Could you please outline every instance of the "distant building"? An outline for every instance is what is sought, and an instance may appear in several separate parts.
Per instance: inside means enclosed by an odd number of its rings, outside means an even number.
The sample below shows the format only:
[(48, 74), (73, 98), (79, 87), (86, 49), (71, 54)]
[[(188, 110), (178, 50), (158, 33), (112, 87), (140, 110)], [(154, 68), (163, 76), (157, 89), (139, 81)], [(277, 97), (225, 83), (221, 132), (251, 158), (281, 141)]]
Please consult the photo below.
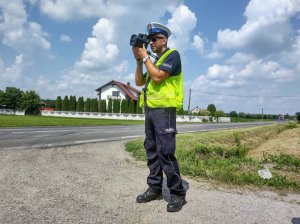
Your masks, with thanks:
[(284, 121), (285, 120), (284, 115), (279, 115), (278, 117), (278, 121)]
[(95, 90), (97, 93), (99, 101), (100, 100), (119, 99), (123, 100), (124, 99), (136, 101), (138, 101), (139, 97), (140, 97), (141, 91), (131, 86), (129, 82), (126, 84), (113, 80), (101, 86)]
[(44, 110), (53, 111), (55, 110), (55, 100), (44, 100), (39, 103), (40, 105), (40, 110)]
[(198, 107), (196, 107), (193, 109), (191, 111), (192, 114), (198, 114), (201, 109), (197, 106)]
[(208, 110), (199, 108), (197, 105), (195, 108), (190, 111), (191, 113), (192, 114), (202, 116), (210, 116), (210, 112)]

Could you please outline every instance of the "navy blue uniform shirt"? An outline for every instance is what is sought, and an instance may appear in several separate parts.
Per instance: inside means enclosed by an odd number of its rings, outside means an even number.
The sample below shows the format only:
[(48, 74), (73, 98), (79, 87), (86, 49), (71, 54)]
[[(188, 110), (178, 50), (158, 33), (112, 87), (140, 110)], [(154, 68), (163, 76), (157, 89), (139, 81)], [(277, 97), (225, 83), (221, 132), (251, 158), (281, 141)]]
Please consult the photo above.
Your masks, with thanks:
[[(172, 76), (176, 76), (180, 74), (181, 72), (181, 61), (179, 53), (175, 50), (176, 51), (171, 52), (165, 59), (163, 63), (159, 66), (159, 69), (162, 70), (166, 71), (171, 74), (169, 75)], [(162, 55), (168, 50), (170, 49), (168, 47), (163, 53)], [(159, 61), (159, 58), (158, 59)]]

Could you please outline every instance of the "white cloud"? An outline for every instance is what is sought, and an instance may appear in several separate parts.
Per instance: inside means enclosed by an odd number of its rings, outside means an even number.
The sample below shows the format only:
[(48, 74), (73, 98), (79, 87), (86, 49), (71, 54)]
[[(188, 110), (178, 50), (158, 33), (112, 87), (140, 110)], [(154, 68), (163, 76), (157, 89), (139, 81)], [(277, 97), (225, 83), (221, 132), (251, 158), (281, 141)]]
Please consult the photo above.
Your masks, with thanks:
[[(220, 56), (224, 56), (224, 60), (219, 60), (217, 64), (210, 66), (204, 74), (199, 75), (191, 85), (191, 89), (203, 91), (200, 93), (194, 93), (194, 98), (201, 97), (205, 102), (212, 103), (217, 103), (226, 110), (239, 108), (254, 113), (250, 110), (254, 107), (262, 107), (269, 108), (270, 111), (280, 111), (277, 105), (284, 105), (283, 111), (295, 110), (295, 99), (278, 98), (264, 98), (264, 96), (275, 96), (298, 95), (299, 91), (300, 73), (300, 31), (295, 31), (291, 20), (296, 18), (300, 11), (300, 0), (269, 0), (263, 1), (255, 0), (251, 0), (246, 8), (244, 13), (246, 20), (245, 24), (238, 29), (226, 29), (218, 31), (217, 42), (212, 44), (212, 50), (206, 57), (212, 59), (220, 59)], [(205, 92), (218, 93), (222, 95), (206, 94)]]
[(62, 34), (60, 37), (60, 41), (65, 42), (71, 42), (72, 41), (71, 37), (65, 34)]
[(216, 59), (224, 57), (223, 56), (223, 54), (217, 51), (213, 51), (209, 52), (206, 56), (206, 58), (211, 59)]
[(3, 33), (3, 43), (8, 46), (27, 56), (27, 52), (31, 52), (38, 49), (49, 50), (51, 46), (50, 42), (46, 39), (48, 35), (47, 33), (43, 31), (41, 25), (35, 22), (31, 22), (27, 21), (27, 16), (23, 2), (20, 0), (18, 1), (0, 2), (0, 9), (2, 12), (2, 17), (0, 25), (0, 32)]
[(15, 60), (13, 64), (9, 66), (6, 66), (1, 58), (0, 59), (0, 89), (4, 89), (7, 86), (9, 86), (13, 84), (14, 82), (19, 81), (22, 76), (22, 71), (24, 66), (23, 59), (23, 55), (21, 54), (17, 56), (16, 56)]
[[(191, 33), (192, 31), (196, 26), (197, 19), (194, 13), (185, 5), (181, 5), (174, 11), (170, 13), (172, 13), (172, 17), (168, 21), (167, 26), (171, 29), (172, 33), (169, 42), (169, 46), (177, 48), (179, 51), (183, 53), (187, 49), (192, 47), (191, 43), (193, 43), (191, 39)], [(196, 35), (194, 38), (194, 47), (195, 45), (199, 47), (200, 47), (202, 40), (200, 36)]]
[(251, 0), (246, 8), (244, 15), (247, 17), (248, 21), (258, 21), (263, 20), (271, 22), (285, 21), (289, 19), (289, 17), (295, 15), (295, 13), (299, 12), (300, 8), (299, 0), (266, 0), (262, 3), (261, 1), (257, 0)]
[[(209, 67), (205, 75), (201, 75), (199, 79), (198, 77), (195, 84), (194, 82), (193, 88), (201, 89), (203, 88), (210, 89), (211, 86), (218, 87), (234, 88), (236, 87), (245, 86), (247, 89), (247, 85), (260, 82), (262, 84), (270, 82), (280, 82), (287, 83), (298, 79), (298, 71), (288, 68), (286, 68), (279, 63), (275, 61), (269, 60), (264, 60), (260, 58), (255, 58), (251, 55), (247, 55), (242, 53), (236, 53), (223, 65), (219, 64), (215, 64)], [(237, 61), (238, 57), (240, 57), (241, 61)]]
[(288, 0), (284, 1), (280, 0), (268, 0), (264, 1), (256, 0), (251, 0), (248, 5), (244, 14), (247, 20), (245, 24), (238, 30), (227, 29), (218, 31), (218, 36), (217, 45), (219, 49), (243, 49), (261, 56), (273, 54), (287, 48), (291, 43), (291, 39), (293, 31), (291, 26), (288, 21), (300, 11), (300, 0)]
[[(3, 44), (12, 49), (16, 53), (15, 60), (12, 64), (7, 66), (2, 61), (1, 66), (0, 82), (1, 88), (8, 86), (25, 86), (29, 83), (25, 82), (26, 76), (26, 69), (33, 65), (36, 59), (37, 53), (43, 52), (43, 55), (50, 56), (51, 43), (47, 40), (48, 34), (42, 29), (41, 25), (35, 22), (26, 20), (28, 17), (26, 12), (24, 3), (20, 0), (15, 1), (0, 1), (0, 35)], [(28, 88), (32, 87), (30, 82), (28, 87)], [(35, 4), (32, 0), (30, 3)]]
[(126, 12), (127, 8), (126, 4), (122, 4), (122, 1), (110, 1), (88, 0), (79, 0), (75, 1), (71, 0), (58, 0), (54, 1), (44, 0), (40, 0), (40, 7), (43, 13), (51, 17), (52, 19), (65, 21), (76, 20), (87, 18), (105, 16), (103, 17), (110, 16), (118, 16), (123, 14)]
[(85, 48), (81, 56), (80, 61), (76, 62), (76, 67), (80, 69), (88, 69), (103, 68), (109, 66), (112, 61), (116, 58), (119, 52), (118, 46), (112, 42), (114, 33), (113, 23), (109, 20), (105, 18), (101, 18), (93, 28), (92, 32), (93, 36), (88, 38), (87, 42), (85, 44)]
[(198, 53), (203, 54), (204, 52), (204, 42), (200, 35), (194, 35), (193, 38), (192, 46), (195, 48)]
[(158, 18), (164, 13), (166, 9), (173, 10), (182, 3), (182, 0), (161, 0), (158, 8), (157, 3), (141, 1), (139, 0), (132, 0), (125, 3), (123, 0), (116, 0), (112, 1), (106, 0), (102, 1), (96, 0), (58, 0), (54, 1), (44, 0), (40, 0), (40, 7), (42, 12), (52, 18), (52, 19), (64, 21), (71, 21), (78, 20), (95, 17), (97, 18), (104, 17), (114, 18), (117, 17), (128, 20), (128, 21), (132, 20), (136, 21), (136, 19), (145, 20), (153, 18), (153, 17)]
[(249, 63), (251, 61), (255, 59), (255, 57), (253, 55), (240, 52), (238, 52), (233, 55), (233, 56), (226, 60), (226, 63), (229, 64), (234, 64), (236, 65)]

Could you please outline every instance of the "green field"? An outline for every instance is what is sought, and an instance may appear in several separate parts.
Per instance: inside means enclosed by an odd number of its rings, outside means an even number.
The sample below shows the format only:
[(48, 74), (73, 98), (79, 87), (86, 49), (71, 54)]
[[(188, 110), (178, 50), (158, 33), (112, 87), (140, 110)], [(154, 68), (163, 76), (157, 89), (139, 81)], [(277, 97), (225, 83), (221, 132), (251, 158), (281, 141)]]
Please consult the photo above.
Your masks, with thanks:
[(25, 115), (27, 116), (7, 115), (0, 115), (0, 127), (15, 127), (38, 126), (80, 126), (103, 125), (123, 125), (142, 124), (145, 122), (144, 121), (122, 120), (101, 119), (85, 118), (73, 118), (57, 117), (35, 116), (31, 116)]
[[(294, 123), (280, 124), (261, 127), (256, 127), (214, 132), (186, 134), (177, 135), (176, 149), (176, 153), (181, 169), (181, 174), (196, 178), (203, 178), (212, 182), (223, 183), (230, 185), (264, 186), (276, 189), (300, 192), (300, 158), (293, 154), (283, 153), (275, 156), (272, 152), (264, 153), (263, 158), (259, 159), (249, 156), (249, 152), (272, 139), (276, 138), (279, 134), (283, 134), (291, 129), (298, 130), (300, 127)], [(143, 139), (137, 139), (126, 144), (126, 150), (130, 152), (136, 159), (145, 161), (146, 157), (143, 145)], [(274, 178), (268, 179), (264, 179), (259, 176), (257, 172), (264, 167), (264, 163), (272, 166), (270, 169)], [(298, 136), (296, 141), (300, 141)]]

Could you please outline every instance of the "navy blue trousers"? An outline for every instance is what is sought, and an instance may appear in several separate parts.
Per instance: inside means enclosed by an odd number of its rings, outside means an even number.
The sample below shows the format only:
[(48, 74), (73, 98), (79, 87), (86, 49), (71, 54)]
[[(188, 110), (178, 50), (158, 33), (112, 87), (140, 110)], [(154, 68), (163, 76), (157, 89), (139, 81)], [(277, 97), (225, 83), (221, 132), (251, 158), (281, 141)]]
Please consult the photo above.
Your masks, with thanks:
[(176, 108), (156, 108), (154, 109), (145, 107), (145, 131), (146, 137), (144, 142), (144, 146), (146, 151), (147, 157), (147, 164), (150, 170), (149, 175), (147, 179), (147, 184), (149, 185), (149, 189), (153, 192), (161, 192), (162, 188), (163, 180), (163, 171), (167, 178), (167, 185), (170, 190), (170, 194), (178, 195), (182, 196), (186, 194), (182, 184), (182, 180), (180, 176), (180, 172), (177, 160), (175, 154), (176, 142), (175, 142), (177, 130), (176, 129)]

